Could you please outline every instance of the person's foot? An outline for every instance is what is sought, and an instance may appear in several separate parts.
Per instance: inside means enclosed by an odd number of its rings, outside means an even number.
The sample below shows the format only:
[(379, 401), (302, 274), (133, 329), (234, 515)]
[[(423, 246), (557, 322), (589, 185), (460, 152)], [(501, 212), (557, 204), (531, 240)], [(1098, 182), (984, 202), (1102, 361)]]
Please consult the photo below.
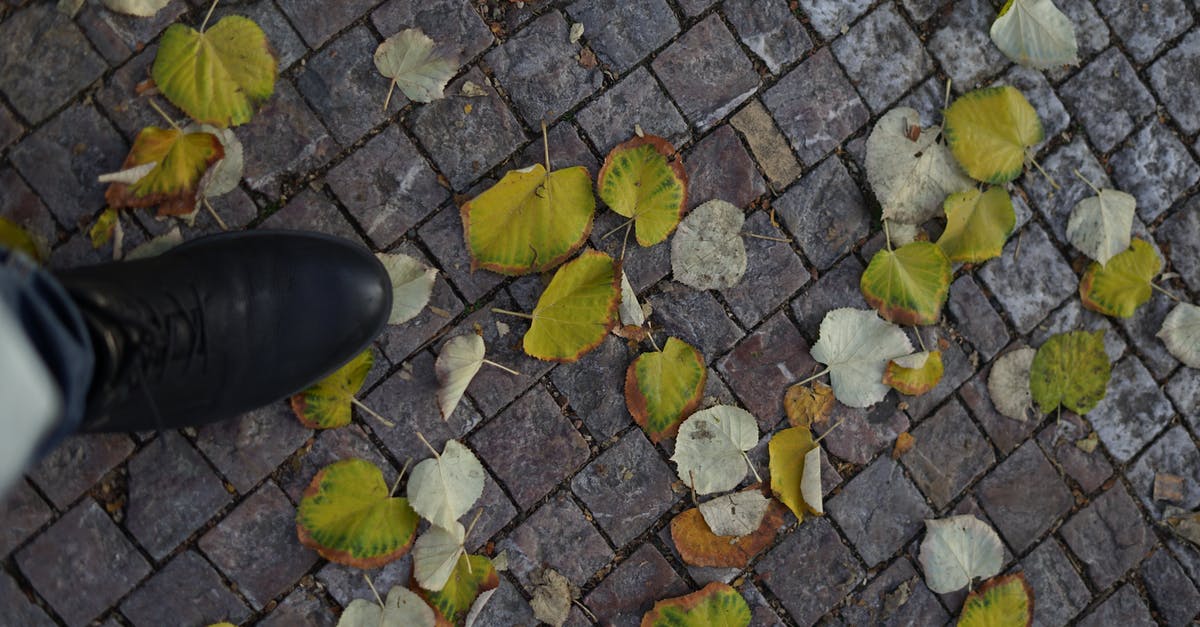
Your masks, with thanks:
[(152, 259), (71, 269), (56, 274), (82, 311), (91, 332), (98, 360), (82, 431), (127, 431), (193, 426), (229, 418), (296, 393), (329, 374), (366, 348), (387, 323), (392, 302), (391, 282), (379, 261), (365, 249), (346, 240), (305, 232), (254, 231), (199, 238)]

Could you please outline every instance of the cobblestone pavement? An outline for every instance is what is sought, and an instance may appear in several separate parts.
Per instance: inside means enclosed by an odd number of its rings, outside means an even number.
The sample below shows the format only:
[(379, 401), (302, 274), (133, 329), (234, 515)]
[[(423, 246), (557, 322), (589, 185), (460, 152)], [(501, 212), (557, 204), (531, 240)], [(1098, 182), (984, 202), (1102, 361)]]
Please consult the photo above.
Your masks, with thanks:
[[(1153, 336), (1171, 303), (1159, 293), (1131, 321), (1108, 320), (1081, 309), (1075, 288), (1084, 260), (1064, 243), (1065, 213), (1086, 192), (1072, 169), (1138, 197), (1137, 232), (1150, 234), (1170, 261), (1175, 291), (1200, 298), (1200, 0), (1062, 0), (1079, 33), (1082, 66), (1041, 74), (1011, 66), (987, 39), (999, 0), (587, 0), (515, 3), (478, 0), (223, 1), (217, 13), (246, 13), (264, 27), (284, 67), (274, 98), (238, 134), (246, 147), (245, 181), (215, 207), (233, 227), (313, 228), (421, 257), (441, 270), (430, 311), (382, 336), (364, 401), (401, 423), (390, 431), (369, 420), (322, 434), (302, 428), (282, 403), (198, 432), (75, 437), (38, 465), (8, 498), (0, 519), (0, 603), (6, 624), (198, 625), (218, 620), (269, 625), (330, 625), (350, 599), (369, 594), (356, 571), (328, 563), (297, 543), (292, 517), (302, 489), (322, 464), (353, 455), (379, 462), (393, 478), (406, 458), (424, 456), (415, 429), (436, 443), (462, 437), (491, 473), (470, 548), (507, 552), (511, 565), (484, 615), (484, 625), (532, 625), (526, 585), (535, 566), (550, 564), (582, 588), (582, 602), (605, 624), (634, 625), (654, 600), (719, 580), (734, 582), (755, 610), (754, 625), (940, 624), (957, 614), (963, 594), (935, 595), (924, 586), (915, 557), (924, 518), (968, 511), (992, 523), (1006, 543), (1009, 570), (1025, 572), (1035, 591), (1038, 624), (1186, 624), (1200, 612), (1200, 552), (1166, 532), (1151, 488), (1156, 471), (1185, 476), (1184, 508), (1200, 507), (1200, 371), (1181, 367)], [(674, 552), (666, 523), (691, 500), (674, 480), (668, 447), (652, 445), (624, 410), (622, 376), (634, 353), (615, 337), (574, 366), (535, 362), (513, 346), (525, 327), (512, 321), (503, 335), (487, 312), (490, 305), (531, 308), (541, 281), (469, 272), (457, 206), (508, 169), (540, 159), (540, 121), (546, 119), (556, 164), (596, 167), (606, 151), (640, 126), (679, 145), (692, 180), (691, 204), (721, 197), (747, 209), (747, 231), (793, 241), (748, 240), (750, 271), (735, 289), (700, 293), (671, 281), (667, 245), (629, 252), (629, 277), (666, 331), (700, 347), (710, 364), (708, 397), (747, 406), (767, 433), (781, 422), (783, 389), (814, 367), (808, 351), (825, 310), (863, 304), (856, 279), (880, 241), (877, 205), (862, 172), (865, 137), (875, 119), (896, 104), (911, 104), (934, 121), (948, 77), (956, 92), (996, 82), (1013, 83), (1029, 94), (1049, 129), (1038, 159), (1063, 187), (1028, 174), (1015, 185), (1020, 227), (1002, 258), (958, 272), (944, 322), (926, 333), (946, 350), (946, 378), (919, 399), (893, 396), (869, 411), (839, 409), (846, 422), (826, 438), (827, 516), (790, 525), (747, 571), (688, 568)], [(136, 130), (158, 119), (133, 90), (146, 77), (160, 31), (175, 20), (199, 23), (205, 7), (175, 0), (153, 20), (116, 17), (91, 0), (72, 21), (56, 13), (52, 1), (6, 2), (0, 10), (0, 212), (55, 244), (52, 267), (101, 261), (82, 231), (105, 205), (96, 174), (117, 169)], [(984, 385), (993, 359), (1009, 349), (1075, 328), (1104, 329), (1115, 372), (1107, 399), (1088, 416), (1019, 424), (994, 412)], [(415, 24), (466, 60), (446, 99), (422, 107), (397, 97), (381, 112), (387, 82), (374, 71), (370, 55), (382, 37)], [(494, 358), (531, 375), (517, 380), (487, 368), (468, 389), (469, 400), (444, 424), (434, 409), (431, 367), (440, 337), (481, 324)], [(141, 212), (125, 231), (127, 247), (167, 228)], [(372, 574), (379, 588), (406, 581), (412, 565), (404, 558)], [(591, 243), (610, 251), (620, 244), (601, 237), (618, 219), (602, 210)], [(908, 430), (917, 446), (897, 462), (888, 455), (895, 437)], [(1072, 444), (1094, 429), (1102, 443), (1090, 456)], [(460, 97), (465, 80), (485, 87), (485, 97)], [(580, 43), (568, 43), (571, 23), (587, 27)], [(188, 238), (216, 228), (203, 216)], [(590, 622), (576, 607), (570, 625)]]

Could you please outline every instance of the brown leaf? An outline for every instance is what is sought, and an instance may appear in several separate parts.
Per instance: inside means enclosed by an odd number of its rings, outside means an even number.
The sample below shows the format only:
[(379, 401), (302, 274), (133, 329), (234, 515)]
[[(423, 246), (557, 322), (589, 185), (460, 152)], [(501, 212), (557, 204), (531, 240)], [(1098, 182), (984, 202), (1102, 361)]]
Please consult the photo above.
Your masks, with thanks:
[(771, 544), (784, 520), (785, 507), (777, 501), (772, 500), (759, 527), (755, 532), (738, 538), (713, 534), (697, 507), (689, 509), (676, 516), (671, 523), (671, 536), (684, 563), (696, 566), (744, 568), (754, 556)]
[(1153, 491), (1153, 498), (1157, 501), (1173, 501), (1180, 502), (1184, 499), (1183, 486), (1184, 479), (1180, 476), (1166, 473), (1156, 473)]
[(820, 382), (815, 382), (810, 386), (797, 384), (790, 387), (785, 396), (785, 409), (791, 426), (810, 427), (815, 423), (822, 423), (827, 420), (835, 405), (835, 399), (831, 387)]
[(580, 64), (583, 68), (590, 69), (595, 68), (598, 63), (596, 55), (589, 49), (585, 48), (580, 51), (578, 59)]
[(897, 437), (892, 454), (892, 459), (897, 459), (912, 449), (916, 442), (915, 438), (907, 431), (902, 433)]

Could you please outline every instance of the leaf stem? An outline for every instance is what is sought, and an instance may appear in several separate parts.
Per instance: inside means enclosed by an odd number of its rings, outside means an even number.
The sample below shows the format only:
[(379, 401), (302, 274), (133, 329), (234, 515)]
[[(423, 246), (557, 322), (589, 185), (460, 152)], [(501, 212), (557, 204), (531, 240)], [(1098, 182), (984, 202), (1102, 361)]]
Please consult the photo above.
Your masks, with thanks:
[(522, 376), (522, 373), (503, 365), (487, 359), (483, 359), (482, 363), (489, 365), (502, 370), (516, 376)]
[(890, 231), (889, 220), (887, 219), (882, 220), (885, 233), (886, 243), (887, 248), (889, 252), (893, 251), (893, 248), (891, 240)]
[(152, 108), (174, 129), (178, 131), (182, 131), (180, 127), (153, 99), (146, 100)]
[(691, 493), (691, 497), (694, 505), (698, 508), (699, 504), (695, 487), (694, 470), (689, 470), (690, 485), (689, 486)]
[(543, 136), (544, 155), (545, 161), (546, 176), (548, 180), (551, 170), (551, 163), (549, 151), (547, 126), (544, 118), (541, 122), (541, 128)]
[(844, 416), (840, 419), (821, 435), (814, 440), (814, 444), (819, 444), (821, 440), (822, 440), (832, 432), (844, 422), (847, 416)]
[(952, 79), (948, 78), (946, 84), (944, 95), (944, 100), (943, 111), (949, 107), (950, 102)]
[(771, 241), (786, 243), (791, 243), (792, 240), (788, 238), (784, 238), (762, 235), (753, 233), (745, 232), (746, 233), (741, 233), (747, 237)]
[(491, 311), (498, 314), (507, 315), (533, 320), (536, 319), (532, 315), (524, 313), (507, 310), (493, 307)]
[(813, 381), (830, 372), (829, 367), (793, 385), (803, 385)]
[(417, 431), (416, 434), (423, 444), (431, 451), (435, 458), (440, 459), (440, 455), (437, 450), (433, 447), (423, 435), (420, 431)]
[(389, 428), (394, 428), (396, 425), (383, 416), (364, 404), (352, 395), (350, 398), (352, 404), (354, 405)]
[(621, 251), (619, 258), (620, 262), (624, 262), (629, 236), (632, 231), (633, 225), (632, 220), (627, 222), (627, 225), (623, 239)]
[(203, 196), (202, 201), (204, 206), (208, 212), (215, 220), (222, 231), (227, 231), (229, 230), (227, 225), (211, 205), (207, 196)]
[(572, 603), (578, 607), (593, 623), (599, 623), (600, 621), (596, 615), (585, 605), (577, 599), (572, 598)]
[(1031, 156), (1029, 159), (1032, 164), (1047, 180), (1056, 191), (1062, 188), (1053, 177), (1047, 172), (1043, 168), (1036, 159)]
[(1150, 281), (1150, 286), (1154, 289), (1165, 295), (1173, 300), (1178, 303), (1183, 303), (1182, 299), (1176, 295), (1168, 291), (1157, 284)]
[(927, 348), (920, 330), (917, 326), (913, 326), (912, 328), (918, 339), (919, 344), (924, 352), (928, 352), (928, 348)]
[(210, 8), (205, 17), (199, 30), (202, 34), (205, 31), (207, 24), (216, 8), (220, 0), (214, 0)]
[(1097, 187), (1077, 169), (1073, 169), (1073, 173), (1090, 188), (1091, 188), (1094, 193), (1099, 196), (1101, 192)]
[(630, 218), (603, 235), (600, 239), (605, 239), (621, 229), (632, 223), (636, 218)]
[(389, 89), (385, 98), (382, 109), (385, 113), (387, 111), (393, 92), (397, 84), (397, 79), (393, 78), (390, 84)]
[(750, 459), (745, 451), (741, 451), (743, 457), (747, 463), (755, 477), (757, 483), (762, 483), (762, 479), (760, 475), (757, 471), (753, 463)]
[(647, 332), (647, 339), (649, 339), (656, 352), (662, 352), (660, 347), (657, 344), (653, 337), (652, 330)]
[(363, 577), (374, 595), (380, 607), (386, 609), (386, 607), (383, 601), (373, 583), (371, 579), (367, 573), (363, 573)]

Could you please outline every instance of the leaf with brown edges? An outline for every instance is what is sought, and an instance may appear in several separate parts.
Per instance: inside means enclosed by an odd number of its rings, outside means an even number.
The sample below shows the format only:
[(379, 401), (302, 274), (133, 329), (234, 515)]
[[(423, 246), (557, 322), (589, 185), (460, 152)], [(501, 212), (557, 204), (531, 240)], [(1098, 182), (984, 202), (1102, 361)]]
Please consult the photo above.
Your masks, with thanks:
[(681, 558), (686, 563), (694, 566), (744, 568), (752, 558), (771, 544), (784, 520), (785, 507), (777, 501), (772, 500), (760, 525), (755, 532), (738, 538), (715, 535), (708, 526), (698, 508), (688, 509), (676, 516), (671, 523), (671, 535)]

